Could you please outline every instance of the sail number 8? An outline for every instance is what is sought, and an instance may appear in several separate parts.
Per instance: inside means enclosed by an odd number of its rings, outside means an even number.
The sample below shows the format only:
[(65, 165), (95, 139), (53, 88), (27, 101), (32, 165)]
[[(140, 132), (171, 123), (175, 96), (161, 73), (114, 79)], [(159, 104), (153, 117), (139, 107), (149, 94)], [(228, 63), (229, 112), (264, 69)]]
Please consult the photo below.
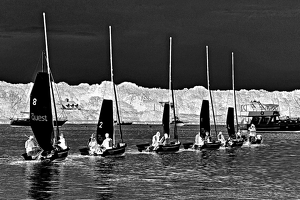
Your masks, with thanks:
[(37, 101), (36, 97), (35, 99), (34, 97), (32, 104), (35, 105), (36, 105)]

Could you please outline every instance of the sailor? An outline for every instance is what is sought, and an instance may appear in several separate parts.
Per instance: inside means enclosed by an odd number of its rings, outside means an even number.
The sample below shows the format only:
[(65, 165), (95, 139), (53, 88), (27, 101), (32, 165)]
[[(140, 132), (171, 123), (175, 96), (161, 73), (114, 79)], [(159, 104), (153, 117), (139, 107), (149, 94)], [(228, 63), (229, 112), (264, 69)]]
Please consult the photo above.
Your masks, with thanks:
[(170, 143), (170, 138), (169, 138), (167, 133), (166, 132), (159, 142), (161, 144), (165, 145), (169, 145)]
[(29, 136), (28, 140), (25, 142), (25, 147), (27, 155), (30, 156), (34, 154), (34, 149), (35, 151), (37, 147), (38, 147), (35, 142), (34, 139), (34, 137), (33, 136)]
[(101, 146), (102, 147), (105, 149), (112, 149), (112, 140), (113, 139), (109, 138), (109, 133), (105, 133), (105, 138), (102, 143)]
[(160, 132), (157, 132), (152, 138), (152, 145), (150, 145), (154, 147), (154, 148), (158, 146), (159, 144), (160, 136)]
[(225, 145), (226, 141), (224, 137), (224, 136), (221, 131), (220, 131), (217, 137), (218, 141), (220, 141), (223, 146)]
[(205, 135), (206, 133), (206, 135), (204, 140), (208, 143), (211, 143), (211, 138), (208, 131), (206, 131)]
[(249, 130), (249, 142), (255, 141), (256, 137), (256, 129), (254, 124), (251, 124), (248, 130)]
[(201, 136), (200, 131), (197, 135), (196, 133), (195, 140), (195, 142), (193, 146), (193, 148), (197, 148), (197, 147), (205, 145), (204, 144), (204, 142)]
[(241, 133), (239, 129), (238, 132), (236, 133), (236, 137), (239, 141), (241, 138)]
[(90, 152), (90, 154), (94, 154), (98, 148), (99, 145), (98, 144), (95, 137), (91, 137), (90, 140), (89, 144), (88, 145)]
[(58, 147), (63, 150), (64, 150), (68, 148), (66, 144), (65, 138), (64, 137), (62, 133), (59, 137), (58, 143)]

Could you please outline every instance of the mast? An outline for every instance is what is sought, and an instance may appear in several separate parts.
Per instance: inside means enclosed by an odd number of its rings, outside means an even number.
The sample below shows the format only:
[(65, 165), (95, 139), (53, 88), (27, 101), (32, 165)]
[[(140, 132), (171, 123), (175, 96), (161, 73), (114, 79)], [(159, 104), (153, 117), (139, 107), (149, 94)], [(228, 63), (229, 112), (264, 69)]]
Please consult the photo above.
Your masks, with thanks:
[[(116, 88), (115, 87), (113, 76), (113, 70), (112, 53), (112, 39), (111, 26), (109, 26), (109, 31), (110, 47), (110, 59), (111, 75), (111, 81), (113, 86), (113, 90), (115, 99), (116, 108), (117, 112), (117, 116), (119, 123), (119, 127), (121, 139), (121, 140), (123, 144), (123, 140), (122, 133), (121, 124), (119, 112), (117, 100)], [(115, 145), (115, 141), (113, 137), (113, 142)]]
[[(50, 67), (49, 58), (48, 47), (47, 34), (46, 21), (46, 17), (44, 12), (43, 15), (44, 28), (45, 42), (46, 56), (47, 70), (49, 78), (49, 83), (51, 90), (50, 92), (52, 96), (52, 98), (54, 110), (56, 122), (56, 134), (54, 131), (54, 139), (53, 143), (55, 143), (57, 141), (59, 134), (58, 121), (57, 112), (55, 104), (55, 100), (54, 95), (52, 83), (50, 75)], [(53, 120), (52, 123), (53, 125)]]
[[(171, 94), (173, 106), (174, 123), (174, 139), (178, 142), (177, 128), (176, 121), (176, 116), (174, 94), (172, 80), (172, 66), (171, 68), (172, 64), (172, 37), (170, 37), (170, 42), (169, 59), (169, 91), (171, 91)], [(168, 104), (171, 105), (171, 104), (172, 103)]]
[(209, 61), (208, 50), (208, 46), (206, 46), (206, 57), (207, 73), (207, 82), (208, 86), (209, 96), (211, 102), (212, 110), (213, 117), (215, 130), (216, 136), (217, 138), (217, 132), (215, 119), (214, 110), (213, 104), (212, 97), (210, 89), (209, 74)]
[(234, 54), (232, 51), (232, 80), (233, 90), (233, 94), (234, 106), (236, 118), (237, 129), (237, 133), (239, 129), (238, 118), (237, 114), (236, 99), (235, 90), (235, 86), (234, 81), (235, 83), (234, 79), (235, 81), (234, 72)]

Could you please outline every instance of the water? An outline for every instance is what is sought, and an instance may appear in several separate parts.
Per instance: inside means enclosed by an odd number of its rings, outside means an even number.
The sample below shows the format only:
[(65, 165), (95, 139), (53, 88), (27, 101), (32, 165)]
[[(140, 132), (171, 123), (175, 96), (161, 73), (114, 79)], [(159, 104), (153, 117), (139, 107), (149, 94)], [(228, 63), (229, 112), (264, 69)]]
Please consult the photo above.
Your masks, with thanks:
[[(107, 158), (84, 156), (80, 155), (78, 149), (86, 145), (87, 140), (95, 130), (95, 125), (70, 125), (66, 124), (61, 129), (71, 149), (70, 153), (65, 161), (58, 163), (45, 164), (35, 161), (24, 161), (20, 155), (24, 152), (25, 134), (31, 134), (31, 128), (12, 128), (8, 125), (0, 125), (0, 135), (1, 141), (0, 152), (0, 199), (151, 199), (261, 199), (295, 199), (300, 198), (300, 176), (299, 169), (300, 161), (299, 156), (300, 152), (299, 143), (300, 133), (263, 133), (264, 144), (260, 146), (246, 147), (235, 150), (222, 150), (201, 152), (181, 149), (177, 154), (159, 155), (152, 153), (139, 153), (134, 145), (141, 143), (149, 142), (153, 134), (163, 129), (159, 126), (137, 125), (123, 126), (124, 141), (128, 144), (125, 156), (116, 158)], [(182, 143), (192, 141), (199, 128), (195, 126), (185, 126), (179, 128), (179, 136)]]

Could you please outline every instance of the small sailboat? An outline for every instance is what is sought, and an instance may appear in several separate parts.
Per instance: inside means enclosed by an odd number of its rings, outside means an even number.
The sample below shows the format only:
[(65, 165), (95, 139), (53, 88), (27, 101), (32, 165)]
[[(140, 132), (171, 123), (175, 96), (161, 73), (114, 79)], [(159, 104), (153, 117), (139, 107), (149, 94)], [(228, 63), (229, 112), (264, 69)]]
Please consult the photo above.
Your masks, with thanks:
[[(243, 145), (244, 141), (241, 137), (239, 131), (239, 126), (237, 112), (236, 105), (236, 101), (234, 75), (234, 55), (232, 51), (232, 78), (233, 96), (234, 108), (229, 106), (227, 114), (226, 125), (228, 133), (229, 138), (228, 139), (225, 146), (228, 147), (240, 147)], [(234, 124), (234, 114), (236, 117), (236, 123), (237, 131), (238, 135), (236, 134)], [(237, 138), (238, 137), (240, 138)]]
[[(179, 151), (179, 150), (181, 143), (179, 142), (177, 130), (177, 125), (174, 125), (174, 129), (173, 138), (176, 141), (171, 141), (170, 143), (166, 144), (159, 144), (159, 145), (155, 147), (151, 146), (150, 145), (149, 143), (141, 144), (136, 145), (138, 149), (138, 151), (142, 152), (143, 151), (155, 151), (155, 152), (160, 154), (165, 153), (173, 153)], [(170, 37), (170, 41), (169, 68), (169, 94), (169, 98), (171, 95), (172, 99), (172, 103), (168, 102), (164, 103), (163, 118), (162, 117), (163, 132), (168, 135), (168, 138), (170, 138), (170, 116), (171, 104), (175, 105), (174, 104), (174, 93), (172, 83), (172, 78), (171, 74), (172, 70), (171, 69), (172, 41), (172, 37)], [(173, 110), (173, 116), (175, 120), (176, 118), (176, 110), (175, 106), (172, 106)]]
[[(209, 105), (209, 101), (210, 99), (211, 103), (214, 125), (216, 134), (216, 138), (217, 138), (217, 134), (215, 118), (213, 104), (212, 97), (210, 89), (209, 74), (208, 50), (208, 46), (206, 46), (206, 54), (207, 74), (207, 79), (208, 89), (209, 95), (209, 100), (202, 100), (202, 104), (200, 114), (200, 134), (201, 140), (204, 140), (202, 145), (194, 145), (193, 148), (197, 150), (207, 149), (210, 150), (219, 149), (221, 145), (222, 145), (220, 141), (216, 141), (211, 139), (210, 121), (210, 117), (209, 110), (210, 110)], [(193, 143), (189, 142), (190, 143), (185, 143), (183, 144), (185, 149), (191, 148)]]
[[(121, 138), (121, 142), (116, 144), (114, 127), (113, 110), (113, 100), (109, 99), (103, 99), (98, 122), (97, 127), (96, 135), (92, 135), (91, 140), (96, 140), (96, 150), (91, 150), (95, 147), (87, 147), (79, 149), (82, 155), (104, 156), (119, 156), (125, 153), (126, 145), (123, 141), (123, 137), (121, 125), (119, 122), (119, 130)], [(116, 90), (113, 78), (112, 52), (111, 26), (109, 26), (110, 44), (110, 56), (111, 78), (111, 82), (112, 82), (114, 98), (115, 98), (116, 109), (118, 121), (120, 121), (120, 117), (118, 105), (117, 98)], [(109, 148), (104, 148), (101, 146), (107, 137), (111, 139), (110, 141)]]
[(38, 145), (32, 152), (22, 154), (25, 160), (41, 160), (50, 161), (57, 160), (55, 161), (64, 160), (68, 155), (69, 147), (61, 148), (59, 144), (64, 139), (59, 131), (58, 125), (54, 131), (52, 109), (53, 106), (56, 121), (57, 121), (57, 115), (55, 102), (52, 82), (51, 79), (51, 74), (49, 64), (48, 47), (47, 43), (46, 24), (45, 13), (43, 13), (46, 50), (46, 61), (47, 70), (43, 68), (42, 72), (38, 72), (30, 95), (30, 125)]
[(229, 138), (228, 139), (225, 146), (228, 147), (241, 147), (243, 145), (244, 141), (242, 138), (237, 138), (234, 125), (234, 108), (230, 107), (229, 106), (227, 114), (226, 125), (228, 133)]

